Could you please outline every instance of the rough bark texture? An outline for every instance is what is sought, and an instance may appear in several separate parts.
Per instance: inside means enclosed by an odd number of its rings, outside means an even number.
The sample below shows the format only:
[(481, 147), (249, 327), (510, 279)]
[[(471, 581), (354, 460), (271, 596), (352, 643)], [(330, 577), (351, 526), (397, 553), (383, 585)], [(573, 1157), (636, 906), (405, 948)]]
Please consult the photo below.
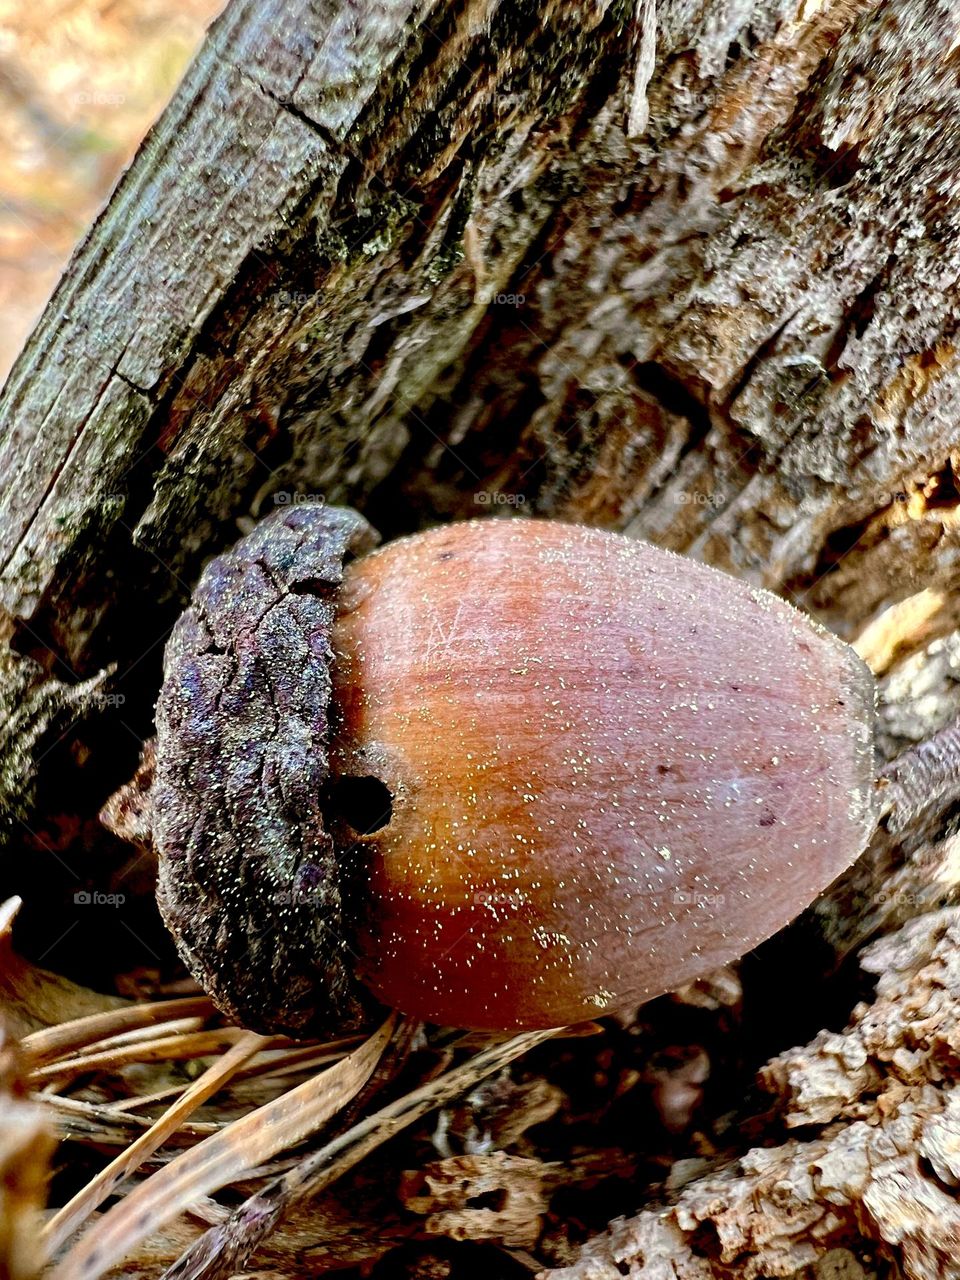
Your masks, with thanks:
[(915, 586), (950, 582), (955, 370), (951, 342), (957, 312), (957, 91), (952, 44), (960, 19), (951, 3), (841, 0), (822, 5), (718, 0), (662, 4), (648, 134), (627, 142), (624, 125), (636, 32), (628, 4), (407, 4), (231, 6), (70, 268), (4, 390), (3, 606), (78, 669), (115, 654), (112, 627), (146, 573), (155, 595), (180, 598), (201, 556), (234, 537), (236, 518), (313, 489), (369, 507), (388, 529), (477, 511), (476, 498), (522, 494), (531, 509), (625, 527), (808, 598), (847, 632)]
[[(960, 8), (949, 0), (660, 0), (646, 132), (628, 137), (644, 6), (629, 0), (362, 0), (234, 0), (64, 277), (0, 398), (0, 603), (10, 647), (0, 663), (0, 705), (19, 708), (0, 739), (0, 836), (15, 853), (50, 799), (50, 760), (64, 789), (84, 761), (52, 751), (51, 738), (81, 714), (133, 729), (84, 799), (90, 813), (134, 762), (159, 682), (159, 649), (203, 562), (271, 507), (318, 493), (359, 506), (385, 534), (503, 506), (625, 529), (783, 592), (859, 643), (881, 677), (881, 712), (888, 749), (930, 736), (960, 705), (956, 588), (960, 276)], [(928, 913), (957, 895), (955, 840), (943, 813), (938, 827), (879, 842), (813, 919), (833, 959), (895, 924), (907, 929), (866, 953), (867, 968), (884, 974), (875, 1006), (853, 1012), (847, 1032), (781, 1057), (764, 1078), (803, 1133), (686, 1187), (670, 1211), (645, 1212), (590, 1248), (574, 1275), (754, 1276), (796, 1271), (824, 1252), (853, 1276), (861, 1233), (910, 1278), (957, 1274), (956, 1161), (954, 916)], [(110, 668), (113, 696), (86, 682)]]
[(958, 1136), (960, 1132), (960, 1096), (956, 1089), (959, 914), (954, 908), (928, 914), (867, 949), (863, 966), (879, 977), (876, 1000), (859, 1005), (843, 1033), (822, 1033), (809, 1045), (774, 1058), (761, 1074), (761, 1083), (780, 1100), (786, 1125), (805, 1134), (772, 1148), (750, 1150), (737, 1164), (673, 1188), (680, 1193), (671, 1208), (651, 1210), (612, 1225), (610, 1233), (591, 1242), (578, 1262), (550, 1273), (557, 1280), (614, 1280), (621, 1276), (668, 1276), (696, 1280), (728, 1275), (749, 1278), (792, 1275), (812, 1266), (821, 1275), (863, 1276), (866, 1250), (879, 1250), (882, 1270), (896, 1259), (910, 1280), (934, 1280), (959, 1274), (956, 1253), (960, 1232)]

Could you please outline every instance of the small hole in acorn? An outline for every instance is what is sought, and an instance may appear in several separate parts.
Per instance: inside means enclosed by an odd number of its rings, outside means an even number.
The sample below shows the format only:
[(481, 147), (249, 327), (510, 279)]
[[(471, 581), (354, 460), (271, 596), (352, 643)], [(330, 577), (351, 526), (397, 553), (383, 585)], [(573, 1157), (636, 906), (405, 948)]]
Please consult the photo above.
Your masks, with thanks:
[(355, 831), (361, 835), (369, 835), (388, 825), (392, 817), (392, 796), (387, 786), (374, 775), (341, 777), (334, 783), (331, 793), (331, 806), (335, 813)]

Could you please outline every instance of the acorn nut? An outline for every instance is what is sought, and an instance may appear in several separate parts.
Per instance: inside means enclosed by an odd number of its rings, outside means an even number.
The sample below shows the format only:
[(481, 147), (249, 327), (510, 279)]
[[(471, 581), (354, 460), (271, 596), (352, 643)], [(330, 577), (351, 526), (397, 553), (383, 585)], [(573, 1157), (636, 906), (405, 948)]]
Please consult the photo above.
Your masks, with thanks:
[(437, 528), (373, 549), (377, 537), (357, 513), (320, 505), (281, 510), (208, 565), (168, 645), (158, 707), (153, 830), (160, 857), (159, 903), (186, 963), (223, 1010), (253, 1029), (304, 1034), (360, 1021), (373, 998), (429, 1022), (498, 1030), (549, 1027), (630, 1009), (735, 959), (788, 923), (857, 857), (876, 824), (873, 678), (854, 651), (783, 601), (709, 567), (614, 533), (540, 519), (482, 519)]

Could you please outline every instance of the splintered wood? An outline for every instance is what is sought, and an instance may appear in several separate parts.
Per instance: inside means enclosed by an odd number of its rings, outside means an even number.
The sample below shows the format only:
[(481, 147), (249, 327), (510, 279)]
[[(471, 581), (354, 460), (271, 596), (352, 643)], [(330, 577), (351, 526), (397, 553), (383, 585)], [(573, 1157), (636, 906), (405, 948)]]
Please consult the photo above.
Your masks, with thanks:
[(728, 1166), (688, 1184), (669, 1207), (658, 1206), (612, 1224), (608, 1232), (589, 1243), (576, 1263), (544, 1274), (555, 1280), (611, 1280), (668, 1275), (686, 1280), (757, 1280), (770, 1275), (789, 1276), (829, 1256), (847, 1259), (850, 1276), (863, 1274), (857, 1259), (872, 1249), (892, 1263), (897, 1258), (908, 1280), (942, 1280), (960, 1275), (957, 1245), (960, 1235), (960, 1080), (960, 908), (949, 908), (919, 918), (864, 950), (862, 967), (877, 978), (876, 998), (859, 1004), (843, 1032), (823, 1032), (808, 1045), (779, 1055), (760, 1072), (760, 1083), (775, 1099), (787, 1126), (804, 1134), (775, 1146), (752, 1149)]

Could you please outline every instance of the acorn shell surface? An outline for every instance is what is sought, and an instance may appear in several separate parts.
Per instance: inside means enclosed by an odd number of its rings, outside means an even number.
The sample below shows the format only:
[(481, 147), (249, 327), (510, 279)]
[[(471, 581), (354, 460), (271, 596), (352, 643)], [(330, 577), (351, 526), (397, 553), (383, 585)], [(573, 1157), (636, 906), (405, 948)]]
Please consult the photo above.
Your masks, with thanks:
[(561, 1025), (631, 1008), (732, 961), (788, 923), (860, 853), (875, 824), (873, 677), (853, 650), (780, 599), (718, 571), (624, 536), (550, 521), (487, 519), (452, 525), (391, 543), (347, 568), (333, 635), (334, 731), (331, 760), (337, 774), (380, 778), (393, 796), (388, 821), (339, 855), (358, 887), (360, 976), (383, 1002), (435, 1023), (504, 1029)]

